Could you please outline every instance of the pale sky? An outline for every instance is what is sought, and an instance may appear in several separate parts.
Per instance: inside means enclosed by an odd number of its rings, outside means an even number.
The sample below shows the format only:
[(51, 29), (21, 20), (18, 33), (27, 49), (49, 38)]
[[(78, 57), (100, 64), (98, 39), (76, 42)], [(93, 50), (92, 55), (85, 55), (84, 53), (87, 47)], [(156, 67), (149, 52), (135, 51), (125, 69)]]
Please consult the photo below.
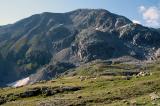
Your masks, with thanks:
[(131, 20), (137, 23), (140, 23), (146, 26), (155, 27), (160, 27), (160, 0), (0, 0), (0, 25), (10, 24), (15, 22), (21, 19), (31, 16), (31, 15), (40, 13), (45, 12), (66, 12), (81, 8), (89, 8), (96, 9), (98, 8), (105, 9), (113, 13), (114, 13), (125, 16)]

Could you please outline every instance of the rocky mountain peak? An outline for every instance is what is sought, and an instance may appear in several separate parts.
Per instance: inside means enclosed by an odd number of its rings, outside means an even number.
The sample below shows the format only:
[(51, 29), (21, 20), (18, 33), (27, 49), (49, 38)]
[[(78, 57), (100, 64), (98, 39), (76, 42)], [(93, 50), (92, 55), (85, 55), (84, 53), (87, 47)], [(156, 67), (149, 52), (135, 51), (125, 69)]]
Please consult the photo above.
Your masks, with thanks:
[[(41, 14), (37, 14), (19, 21), (14, 24), (0, 27), (0, 52), (6, 61), (11, 64), (11, 69), (9, 70), (5, 68), (3, 68), (7, 75), (12, 77), (14, 73), (10, 74), (10, 71), (14, 72), (16, 75), (15, 80), (18, 79), (27, 77), (32, 74), (40, 72), (43, 74), (43, 71), (51, 73), (57, 73), (53, 72), (55, 68), (47, 68), (51, 66), (56, 67), (56, 65), (52, 65), (57, 62), (68, 64), (72, 64), (73, 66), (77, 66), (81, 64), (89, 62), (93, 60), (100, 59), (105, 60), (122, 57), (123, 56), (130, 56), (137, 59), (141, 60), (145, 60), (149, 58), (160, 46), (160, 33), (156, 30), (158, 29), (148, 28), (141, 25), (132, 23), (133, 22), (123, 16), (117, 15), (110, 12), (106, 10), (100, 9), (80, 9), (65, 13), (50, 13), (46, 12)], [(2, 76), (1, 79), (5, 79)], [(7, 82), (12, 80), (9, 79)]]

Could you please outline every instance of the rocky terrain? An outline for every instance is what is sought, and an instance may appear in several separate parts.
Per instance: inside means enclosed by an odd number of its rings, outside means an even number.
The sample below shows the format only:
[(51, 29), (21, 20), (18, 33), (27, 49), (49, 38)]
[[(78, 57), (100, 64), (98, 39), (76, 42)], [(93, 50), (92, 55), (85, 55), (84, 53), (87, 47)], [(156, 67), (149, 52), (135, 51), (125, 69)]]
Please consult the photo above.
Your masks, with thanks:
[(13, 24), (0, 27), (0, 85), (3, 86), (12, 83), (21, 79), (29, 77), (30, 79), (29, 83), (33, 83), (42, 80), (49, 80), (55, 78), (62, 73), (68, 70), (79, 66), (97, 59), (103, 60), (107, 60), (112, 61), (112, 59), (121, 58), (127, 56), (132, 60), (141, 61), (152, 60), (156, 60), (159, 58), (160, 38), (160, 34), (159, 29), (155, 29), (142, 26), (143, 25), (136, 24), (131, 21), (123, 16), (117, 15), (110, 12), (106, 10), (100, 9), (80, 9), (65, 13), (47, 13), (37, 14), (19, 21)]

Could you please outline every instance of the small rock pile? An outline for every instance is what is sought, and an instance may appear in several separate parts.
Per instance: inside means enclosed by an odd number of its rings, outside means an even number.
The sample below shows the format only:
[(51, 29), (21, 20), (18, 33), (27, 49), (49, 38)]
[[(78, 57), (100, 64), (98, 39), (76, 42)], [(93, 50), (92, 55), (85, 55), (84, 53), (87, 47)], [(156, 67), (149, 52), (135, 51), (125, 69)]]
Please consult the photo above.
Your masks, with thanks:
[(149, 95), (152, 101), (155, 100), (160, 99), (160, 96), (154, 92)]
[(152, 73), (148, 72), (140, 72), (136, 75), (138, 77), (143, 76), (141, 77), (152, 75)]

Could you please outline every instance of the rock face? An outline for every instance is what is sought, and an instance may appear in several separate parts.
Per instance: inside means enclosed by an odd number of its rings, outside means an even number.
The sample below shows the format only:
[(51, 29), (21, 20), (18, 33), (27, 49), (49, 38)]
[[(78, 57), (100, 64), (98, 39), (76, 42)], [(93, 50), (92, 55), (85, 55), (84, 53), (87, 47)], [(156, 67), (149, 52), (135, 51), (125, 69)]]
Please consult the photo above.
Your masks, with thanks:
[[(30, 76), (32, 74), (38, 72), (46, 73), (38, 70), (44, 70), (49, 71), (48, 66), (54, 64), (58, 62), (71, 64), (77, 66), (82, 63), (86, 63), (93, 60), (97, 59), (101, 59), (105, 60), (109, 59), (116, 58), (123, 56), (131, 56), (137, 59), (142, 60), (148, 59), (152, 53), (160, 47), (160, 32), (156, 29), (149, 28), (133, 23), (128, 19), (122, 16), (111, 13), (109, 11), (101, 9), (96, 10), (92, 9), (80, 9), (65, 13), (47, 13), (37, 14), (30, 17), (17, 22), (14, 24), (0, 27), (0, 52), (5, 61), (9, 62), (8, 66), (12, 69), (1, 68), (0, 72), (0, 76), (4, 75), (2, 71), (6, 72), (9, 77), (4, 83)], [(3, 80), (4, 82), (4, 77), (0, 77), (0, 81)], [(56, 70), (55, 72), (53, 68), (54, 73), (51, 77), (55, 76)], [(0, 61), (0, 67), (2, 63)], [(10, 74), (14, 73), (15, 75)], [(40, 75), (45, 76), (46, 75)]]
[(77, 87), (79, 86), (74, 87), (70, 86), (64, 86), (60, 87), (37, 87), (28, 89), (25, 91), (21, 93), (17, 93), (13, 94), (13, 93), (8, 94), (5, 96), (0, 96), (0, 105), (5, 104), (3, 103), (14, 101), (18, 99), (19, 98), (35, 97), (36, 96), (43, 96), (45, 97), (54, 95), (59, 93), (68, 92), (72, 92), (77, 91), (82, 89), (82, 87)]
[(160, 58), (160, 47), (155, 53), (155, 57), (158, 58)]
[(34, 74), (31, 75), (30, 78), (29, 82), (31, 83), (35, 83), (35, 82), (44, 80), (48, 80), (52, 79), (56, 77), (56, 78), (59, 77), (60, 74), (63, 73), (68, 70), (75, 67), (75, 65), (68, 63), (57, 63), (53, 64), (50, 64), (40, 69)]

